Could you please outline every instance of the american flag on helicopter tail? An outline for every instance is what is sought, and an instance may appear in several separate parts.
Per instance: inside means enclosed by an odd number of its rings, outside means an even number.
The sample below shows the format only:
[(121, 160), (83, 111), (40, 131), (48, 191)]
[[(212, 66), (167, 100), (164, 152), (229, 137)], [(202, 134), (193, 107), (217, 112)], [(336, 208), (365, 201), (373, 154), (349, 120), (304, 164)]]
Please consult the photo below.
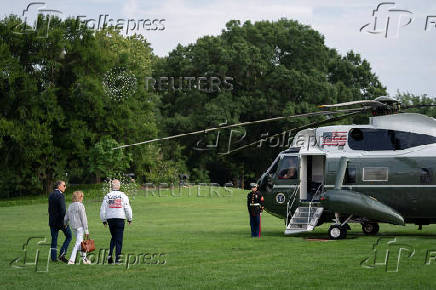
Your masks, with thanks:
[(340, 132), (337, 131), (333, 132), (324, 132), (322, 138), (322, 144), (320, 145), (331, 146), (344, 146), (347, 142), (347, 132)]

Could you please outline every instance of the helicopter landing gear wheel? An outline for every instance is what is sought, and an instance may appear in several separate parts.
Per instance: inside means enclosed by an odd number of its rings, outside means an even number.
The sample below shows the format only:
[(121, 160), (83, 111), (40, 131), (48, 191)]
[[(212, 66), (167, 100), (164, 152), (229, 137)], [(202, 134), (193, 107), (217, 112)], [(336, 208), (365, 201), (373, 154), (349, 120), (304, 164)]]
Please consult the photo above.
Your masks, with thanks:
[(362, 223), (362, 231), (367, 235), (376, 235), (379, 231), (379, 227), (378, 223)]
[(345, 239), (347, 234), (347, 228), (344, 226), (339, 225), (337, 224), (333, 224), (335, 225), (331, 225), (328, 231), (329, 237), (329, 239), (334, 240)]

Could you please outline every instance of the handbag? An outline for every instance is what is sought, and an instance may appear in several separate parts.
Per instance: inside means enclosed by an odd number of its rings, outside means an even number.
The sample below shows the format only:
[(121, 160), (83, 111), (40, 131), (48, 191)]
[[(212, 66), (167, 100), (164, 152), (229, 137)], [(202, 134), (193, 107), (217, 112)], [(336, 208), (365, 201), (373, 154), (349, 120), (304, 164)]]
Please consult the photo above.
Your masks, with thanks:
[(81, 249), (82, 251), (87, 253), (92, 252), (95, 250), (95, 243), (93, 239), (88, 239), (90, 238), (83, 240), (81, 243)]

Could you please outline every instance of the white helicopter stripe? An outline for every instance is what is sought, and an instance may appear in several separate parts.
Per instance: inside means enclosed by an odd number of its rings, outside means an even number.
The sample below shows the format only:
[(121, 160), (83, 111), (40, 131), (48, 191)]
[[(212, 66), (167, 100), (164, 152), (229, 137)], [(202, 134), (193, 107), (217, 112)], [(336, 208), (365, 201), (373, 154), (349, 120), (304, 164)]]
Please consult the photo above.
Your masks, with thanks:
[[(402, 187), (411, 188), (436, 188), (436, 185), (343, 185), (342, 187), (348, 188), (357, 187), (368, 188), (373, 187), (393, 188), (392, 187), (398, 188)], [(274, 185), (273, 188), (294, 188), (298, 186), (299, 185)], [(326, 185), (324, 187), (329, 188), (333, 188), (336, 186), (334, 185)]]
[[(409, 188), (436, 188), (436, 185), (343, 185), (342, 187), (352, 188), (353, 187), (360, 187), (365, 188), (376, 187), (391, 188), (395, 187), (396, 188), (404, 187)], [(333, 188), (336, 186), (332, 185), (325, 185), (326, 188)]]

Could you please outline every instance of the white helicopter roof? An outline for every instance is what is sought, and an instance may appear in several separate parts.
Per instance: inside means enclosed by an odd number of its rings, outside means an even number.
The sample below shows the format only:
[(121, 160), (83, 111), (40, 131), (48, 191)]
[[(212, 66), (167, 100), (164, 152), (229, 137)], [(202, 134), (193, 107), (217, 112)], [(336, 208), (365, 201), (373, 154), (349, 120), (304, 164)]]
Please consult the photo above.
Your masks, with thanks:
[(430, 135), (436, 137), (436, 119), (419, 114), (413, 113), (403, 113), (399, 114), (371, 117), (369, 124), (363, 125), (335, 125), (303, 130), (297, 133), (293, 141), (293, 147), (301, 147), (300, 155), (320, 155), (326, 152), (334, 152), (355, 151), (349, 148), (348, 141), (348, 131), (354, 128), (376, 128), (399, 131)]
[[(366, 125), (336, 125), (321, 127), (317, 128), (317, 132), (320, 133), (334, 129), (337, 131), (339, 130), (347, 131), (352, 128), (376, 128), (409, 132), (420, 134), (425, 134), (429, 135), (436, 136), (436, 119), (424, 115), (413, 113), (398, 113), (400, 114), (387, 115), (374, 117), (370, 117), (370, 122)], [(305, 130), (299, 132), (303, 133)]]
[(413, 113), (400, 113), (402, 114), (397, 114), (374, 117), (370, 117), (370, 125), (379, 128), (396, 130), (401, 131), (412, 132), (420, 134), (426, 134), (436, 136), (436, 119), (424, 115)]

